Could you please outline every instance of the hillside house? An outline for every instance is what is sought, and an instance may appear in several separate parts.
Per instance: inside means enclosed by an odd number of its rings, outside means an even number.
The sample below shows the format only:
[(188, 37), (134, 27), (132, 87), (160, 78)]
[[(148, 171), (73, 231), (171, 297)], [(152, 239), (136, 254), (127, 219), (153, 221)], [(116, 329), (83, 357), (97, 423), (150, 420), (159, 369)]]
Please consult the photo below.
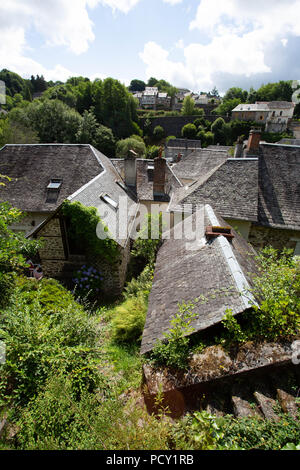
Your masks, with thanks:
[[(179, 214), (188, 209), (192, 214), (200, 204), (210, 204), (231, 225), (236, 229), (256, 248), (261, 248), (269, 244), (280, 249), (287, 247), (293, 249), (296, 255), (300, 253), (300, 146), (260, 143), (260, 133), (256, 131), (250, 133), (246, 155), (241, 158), (226, 158), (215, 166), (204, 163), (199, 165), (202, 175), (190, 185), (180, 188), (173, 193), (168, 210), (174, 214)], [(179, 178), (187, 176), (184, 161), (172, 168)]]
[(232, 120), (238, 119), (245, 121), (254, 121), (263, 125), (264, 123), (266, 132), (285, 132), (292, 120), (295, 105), (293, 102), (279, 101), (273, 101), (271, 102), (257, 102), (253, 104), (240, 104), (232, 110)]
[[(90, 145), (44, 144), (36, 145), (6, 145), (0, 152), (0, 163), (1, 173), (9, 176), (13, 180), (0, 192), (0, 202), (7, 201), (27, 214), (20, 224), (11, 228), (17, 231), (21, 231), (28, 236), (45, 239), (39, 254), (44, 275), (63, 279), (88, 261), (105, 274), (104, 289), (107, 293), (118, 294), (124, 285), (130, 250), (130, 231), (133, 226), (138, 205), (134, 195), (130, 193), (124, 185), (122, 179), (109, 159)], [(61, 211), (62, 203), (66, 200), (73, 202), (77, 201), (88, 207), (96, 207), (99, 215), (118, 244), (120, 255), (118, 264), (113, 267), (109, 265), (102, 259), (90, 258), (80, 244), (75, 245), (68, 233), (68, 223)], [(120, 197), (126, 202), (128, 207), (128, 219), (122, 222), (125, 227), (119, 227), (116, 231), (115, 222), (118, 218)], [(118, 236), (122, 232), (126, 235)]]

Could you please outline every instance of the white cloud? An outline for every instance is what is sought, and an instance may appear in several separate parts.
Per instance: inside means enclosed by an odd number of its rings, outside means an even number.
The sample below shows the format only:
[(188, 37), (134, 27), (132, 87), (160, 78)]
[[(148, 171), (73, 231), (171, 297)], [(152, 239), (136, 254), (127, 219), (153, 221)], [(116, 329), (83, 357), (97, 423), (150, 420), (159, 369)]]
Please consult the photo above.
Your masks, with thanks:
[[(273, 71), (266, 59), (267, 52), (273, 51), (280, 41), (285, 48), (288, 43), (288, 36), (295, 36), (300, 37), (300, 0), (254, 0), (250, 2), (242, 0), (228, 0), (221, 2), (217, 0), (202, 0), (199, 4), (195, 18), (190, 24), (190, 29), (202, 32), (201, 37), (205, 37), (205, 43), (200, 42), (187, 45), (182, 49), (184, 57), (181, 62), (172, 62), (167, 51), (161, 48), (158, 44), (151, 42), (145, 44), (143, 53), (139, 55), (147, 65), (146, 72), (148, 76), (158, 76), (165, 79), (178, 86), (189, 86), (196, 90), (206, 90), (215, 85), (216, 76), (233, 75), (243, 77), (252, 77), (258, 74), (269, 74)], [(176, 44), (177, 48), (184, 45), (180, 39)], [(183, 83), (183, 77), (188, 77), (187, 81)]]
[(181, 3), (182, 3), (182, 0), (163, 0), (164, 3), (168, 3), (173, 6), (174, 5)]
[(10, 0), (0, 2), (0, 64), (5, 67), (25, 76), (33, 74), (43, 74), (49, 80), (64, 80), (75, 73), (58, 64), (51, 70), (47, 69), (37, 62), (28, 57), (29, 48), (26, 41), (26, 33), (32, 28), (39, 33), (44, 40), (45, 45), (52, 46), (63, 46), (76, 55), (86, 52), (95, 38), (93, 30), (93, 24), (89, 16), (88, 8), (95, 8), (99, 3), (116, 10), (126, 13), (141, 0), (49, 0), (45, 1), (37, 0)]
[[(135, 5), (139, 3), (140, 0), (98, 0), (98, 1), (99, 2), (106, 6), (107, 6), (111, 7), (115, 12), (115, 10), (119, 10), (124, 13), (128, 13)], [(97, 0), (93, 0), (91, 1), (96, 4)]]

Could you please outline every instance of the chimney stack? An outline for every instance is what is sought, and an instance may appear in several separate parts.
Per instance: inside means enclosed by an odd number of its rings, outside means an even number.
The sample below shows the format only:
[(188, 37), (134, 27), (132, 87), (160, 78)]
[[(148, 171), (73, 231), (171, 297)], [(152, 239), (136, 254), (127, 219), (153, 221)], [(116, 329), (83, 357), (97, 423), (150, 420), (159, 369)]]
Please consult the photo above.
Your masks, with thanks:
[(247, 147), (245, 152), (246, 156), (257, 155), (259, 149), (259, 145), (261, 138), (261, 129), (251, 129), (249, 136)]
[(243, 140), (243, 136), (239, 136), (237, 140), (234, 153), (234, 158), (243, 158), (243, 147), (244, 145)]
[(156, 196), (161, 196), (165, 194), (165, 185), (166, 167), (166, 163), (167, 165), (166, 159), (159, 156), (154, 159), (154, 165), (153, 186), (153, 195)]
[(125, 183), (128, 186), (136, 188), (136, 161), (137, 155), (133, 150), (129, 150), (128, 154), (127, 155), (124, 160)]

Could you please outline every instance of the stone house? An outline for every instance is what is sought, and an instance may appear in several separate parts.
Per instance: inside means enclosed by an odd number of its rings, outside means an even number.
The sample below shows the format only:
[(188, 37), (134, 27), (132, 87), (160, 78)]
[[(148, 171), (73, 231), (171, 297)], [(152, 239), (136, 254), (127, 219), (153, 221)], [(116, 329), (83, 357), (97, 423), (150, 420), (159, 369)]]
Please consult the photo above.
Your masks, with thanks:
[[(210, 161), (209, 165), (202, 161), (199, 165), (199, 171), (203, 172), (191, 185), (180, 188), (173, 193), (168, 210), (174, 214), (191, 213), (198, 207), (204, 204), (211, 204), (214, 209), (247, 240), (256, 248), (261, 248), (269, 244), (280, 249), (287, 247), (293, 249), (295, 254), (300, 254), (300, 147), (295, 145), (269, 144), (260, 142), (260, 135), (257, 131), (250, 133), (247, 149), (242, 158), (226, 158), (215, 165)], [(173, 171), (181, 179), (186, 177), (188, 165), (184, 166), (184, 161), (173, 167)]]
[(257, 102), (253, 104), (240, 104), (232, 110), (232, 120), (238, 119), (244, 121), (254, 121), (261, 124), (264, 124), (266, 132), (282, 132), (286, 131), (292, 120), (295, 105), (293, 102), (279, 101), (274, 101), (270, 102)]
[[(106, 293), (118, 295), (124, 284), (130, 253), (130, 233), (133, 227), (138, 205), (135, 195), (130, 192), (123, 183), (122, 179), (109, 159), (90, 145), (46, 144), (36, 145), (6, 145), (0, 152), (0, 172), (12, 178), (12, 182), (0, 192), (1, 202), (7, 201), (27, 214), (21, 224), (11, 228), (24, 232), (28, 237), (43, 238), (44, 242), (39, 254), (41, 264), (45, 275), (66, 280), (84, 263), (91, 263), (105, 274), (103, 287)], [(68, 223), (61, 210), (62, 203), (66, 200), (73, 202), (79, 202), (87, 207), (96, 207), (99, 215), (117, 244), (119, 251), (119, 261), (112, 266), (103, 259), (95, 258), (91, 259), (78, 243), (75, 247), (68, 233)], [(124, 203), (126, 207), (126, 219), (119, 217)]]

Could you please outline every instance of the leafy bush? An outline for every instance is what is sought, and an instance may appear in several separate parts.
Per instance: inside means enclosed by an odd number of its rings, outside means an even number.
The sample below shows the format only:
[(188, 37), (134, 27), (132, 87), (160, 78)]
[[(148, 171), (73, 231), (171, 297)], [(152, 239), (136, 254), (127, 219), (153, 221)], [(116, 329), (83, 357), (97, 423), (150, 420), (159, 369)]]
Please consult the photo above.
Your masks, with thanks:
[(121, 304), (114, 309), (114, 316), (112, 320), (112, 339), (117, 342), (126, 342), (139, 340), (143, 331), (146, 316), (147, 302), (143, 295), (139, 295), (136, 297), (129, 297)]
[(6, 346), (6, 362), (0, 366), (0, 385), (1, 395), (0, 406), (14, 400), (15, 404), (25, 403), (40, 390), (49, 376), (59, 371), (71, 375), (74, 388), (79, 394), (82, 389), (93, 390), (96, 386), (98, 379), (98, 375), (96, 366), (98, 357), (96, 323), (75, 301), (67, 302), (70, 294), (54, 285), (31, 290), (27, 297), (26, 292), (26, 282), (20, 287), (16, 288), (9, 306), (2, 314), (0, 320), (0, 337)]
[(284, 250), (281, 254), (273, 248), (268, 247), (263, 249), (257, 258), (258, 266), (258, 275), (254, 277), (251, 291), (258, 304), (253, 306), (252, 310), (248, 313), (244, 313), (240, 321), (236, 318), (228, 311), (222, 322), (227, 331), (220, 342), (241, 342), (260, 339), (272, 341), (282, 338), (295, 335), (299, 332), (300, 326), (300, 258), (292, 256), (291, 250)]
[(148, 146), (147, 148), (147, 152), (146, 157), (150, 159), (154, 159), (154, 158), (158, 157), (159, 152), (160, 148), (159, 146), (154, 145), (152, 146)]
[(160, 141), (165, 136), (165, 132), (162, 126), (159, 125), (155, 127), (153, 131), (153, 138), (158, 141)]
[(153, 276), (153, 268), (147, 265), (142, 272), (137, 278), (133, 278), (126, 286), (124, 290), (123, 295), (125, 299), (139, 295), (137, 294), (142, 294), (146, 297), (148, 297), (152, 286)]
[(299, 422), (288, 415), (281, 414), (278, 422), (270, 420), (264, 420), (258, 417), (240, 418), (234, 418), (229, 415), (223, 418), (218, 418), (217, 422), (222, 431), (223, 436), (219, 441), (220, 448), (235, 448), (247, 450), (279, 450), (289, 443), (298, 444), (300, 440), (300, 431)]
[(4, 273), (0, 271), (0, 308), (2, 308), (6, 306), (9, 302), (9, 300), (13, 291), (14, 285), (14, 278), (15, 280), (13, 273)]
[(137, 139), (132, 137), (124, 139), (118, 141), (116, 147), (116, 157), (126, 157), (128, 154), (129, 150), (133, 150), (137, 153), (139, 157), (143, 157), (146, 153), (146, 147), (144, 143)]
[(163, 225), (162, 218), (162, 214), (147, 214), (145, 222), (140, 230), (138, 238), (134, 241), (133, 248), (131, 252), (132, 256), (136, 258), (140, 258), (144, 260), (144, 266), (149, 265), (152, 269), (154, 266), (157, 252), (161, 244)]
[(151, 354), (151, 359), (158, 363), (164, 364), (168, 366), (175, 367), (183, 369), (187, 367), (187, 359), (190, 351), (188, 335), (194, 331), (194, 327), (191, 327), (191, 323), (198, 314), (191, 312), (194, 306), (191, 302), (187, 303), (183, 303), (179, 305), (179, 311), (174, 315), (170, 321), (171, 327), (168, 332), (163, 334), (165, 340), (158, 340)]
[(196, 126), (194, 124), (190, 123), (182, 127), (181, 134), (183, 138), (191, 139), (195, 139), (196, 138), (197, 130)]
[(23, 302), (29, 307), (33, 306), (38, 300), (41, 311), (47, 313), (55, 312), (59, 310), (66, 309), (71, 305), (75, 308), (79, 308), (79, 305), (75, 301), (71, 293), (62, 286), (57, 280), (44, 278), (37, 282), (34, 278), (28, 278), (20, 276), (16, 280), (16, 285), (17, 291), (21, 297)]

